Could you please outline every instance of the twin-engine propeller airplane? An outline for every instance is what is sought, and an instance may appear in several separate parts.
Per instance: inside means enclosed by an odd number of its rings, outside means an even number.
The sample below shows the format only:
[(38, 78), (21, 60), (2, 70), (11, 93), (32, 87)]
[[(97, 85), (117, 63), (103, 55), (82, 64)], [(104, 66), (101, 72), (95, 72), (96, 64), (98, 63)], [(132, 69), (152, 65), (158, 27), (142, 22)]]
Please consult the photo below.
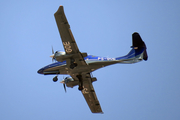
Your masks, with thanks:
[(60, 6), (56, 13), (54, 14), (59, 31), (60, 35), (64, 48), (65, 52), (61, 51), (56, 51), (55, 54), (53, 49), (52, 48), (53, 55), (49, 56), (54, 60), (56, 60), (56, 62), (46, 66), (38, 70), (38, 73), (41, 74), (48, 75), (52, 74), (56, 75), (53, 79), (54, 83), (58, 80), (57, 75), (60, 74), (67, 74), (71, 76), (72, 77), (67, 77), (60, 83), (63, 83), (65, 91), (66, 91), (66, 86), (69, 87), (73, 88), (73, 87), (78, 85), (79, 87), (78, 88), (82, 93), (88, 105), (92, 112), (93, 113), (103, 113), (100, 104), (98, 100), (94, 89), (92, 83), (93, 82), (97, 80), (96, 78), (91, 76), (91, 72), (92, 72), (100, 68), (110, 65), (118, 63), (129, 64), (139, 62), (143, 60), (147, 60), (148, 58), (146, 50), (146, 46), (144, 42), (142, 40), (139, 34), (136, 32), (132, 34), (132, 48), (130, 52), (126, 55), (121, 57), (114, 58), (104, 57), (95, 56), (91, 55), (87, 55), (87, 53), (81, 53), (79, 50), (70, 28), (70, 26), (66, 18), (63, 8), (63, 6)]

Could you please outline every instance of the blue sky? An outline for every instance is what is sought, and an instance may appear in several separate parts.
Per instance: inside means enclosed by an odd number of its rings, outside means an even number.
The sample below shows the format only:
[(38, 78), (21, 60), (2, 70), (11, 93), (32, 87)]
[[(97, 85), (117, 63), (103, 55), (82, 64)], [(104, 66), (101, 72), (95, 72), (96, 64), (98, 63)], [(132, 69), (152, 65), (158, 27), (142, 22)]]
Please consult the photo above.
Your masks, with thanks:
[[(0, 119), (3, 120), (57, 120), (62, 119), (66, 120), (70, 119), (103, 120), (115, 119), (126, 120), (180, 120), (180, 77), (179, 73), (180, 67), (179, 61), (180, 57), (179, 53), (180, 35), (180, 1), (178, 0), (153, 0), (149, 1), (139, 0), (128, 0), (124, 1), (120, 0), (95, 0), (87, 1), (81, 0), (77, 1), (63, 0), (55, 0), (51, 1), (35, 0), (28, 1), (20, 0), (0, 0), (0, 53), (1, 57), (0, 68)], [(51, 53), (51, 45), (56, 50), (63, 50), (63, 48), (54, 17), (54, 14), (60, 5), (64, 6), (65, 12), (75, 39), (81, 52), (86, 52), (90, 54), (102, 56), (115, 57), (122, 56), (128, 53), (132, 44), (132, 40), (131, 36), (133, 32), (139, 32), (146, 44), (148, 49), (149, 60), (134, 64), (127, 65), (119, 64), (106, 67), (93, 72), (93, 76), (97, 77), (97, 82), (93, 83), (96, 93), (102, 108), (105, 114), (92, 114), (89, 109), (81, 93), (79, 92), (77, 87), (73, 88), (67, 88), (67, 93), (64, 92), (63, 85), (58, 82), (54, 83), (51, 79), (55, 76), (46, 76), (37, 74), (38, 69), (52, 62), (50, 57)], [(62, 80), (63, 76), (59, 75), (59, 79)]]

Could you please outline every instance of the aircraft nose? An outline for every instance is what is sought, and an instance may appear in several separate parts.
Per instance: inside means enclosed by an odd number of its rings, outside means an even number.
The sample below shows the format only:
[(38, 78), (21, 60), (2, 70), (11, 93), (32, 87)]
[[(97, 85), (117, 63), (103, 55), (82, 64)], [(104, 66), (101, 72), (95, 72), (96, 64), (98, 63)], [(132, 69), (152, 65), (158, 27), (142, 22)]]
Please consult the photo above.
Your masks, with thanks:
[(43, 69), (39, 69), (37, 72), (37, 73), (42, 74), (43, 74)]

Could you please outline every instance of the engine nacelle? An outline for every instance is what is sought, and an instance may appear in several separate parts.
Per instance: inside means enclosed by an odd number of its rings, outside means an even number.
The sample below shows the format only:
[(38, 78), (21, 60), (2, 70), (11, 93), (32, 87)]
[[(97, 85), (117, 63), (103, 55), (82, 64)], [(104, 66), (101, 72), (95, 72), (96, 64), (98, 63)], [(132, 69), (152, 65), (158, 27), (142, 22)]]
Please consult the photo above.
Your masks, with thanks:
[(80, 54), (81, 55), (84, 57), (88, 56), (87, 55), (87, 53), (81, 53), (71, 54), (67, 55), (64, 51), (56, 51), (54, 55), (53, 56), (54, 59), (61, 62), (65, 61), (66, 59), (73, 58), (78, 58)]
[(65, 60), (72, 57), (72, 55), (68, 55), (63, 51), (56, 51), (53, 58), (57, 61), (63, 62)]
[(79, 81), (76, 80), (76, 81), (71, 77), (66, 77), (65, 79), (61, 81), (61, 83), (66, 84), (67, 88), (68, 87), (74, 88), (72, 87), (79, 85)]
[[(61, 62), (63, 62), (60, 60), (65, 57), (64, 56), (66, 56), (66, 53), (64, 51), (56, 51), (55, 53), (53, 52), (53, 55), (50, 56), (51, 58)], [(53, 50), (52, 50), (53, 51)]]
[(54, 55), (54, 59), (58, 61), (58, 59), (64, 58), (63, 57), (67, 54), (63, 51), (56, 51)]
[[(60, 82), (61, 83), (66, 84), (67, 88), (68, 87), (74, 88), (72, 87), (79, 85), (79, 81), (77, 80), (75, 80), (71, 77), (66, 77), (65, 79)], [(91, 78), (92, 81), (90, 82), (94, 82), (97, 81), (96, 77)]]
[[(55, 59), (56, 61), (62, 62), (68, 59), (73, 58), (74, 60), (75, 58), (79, 58), (79, 56), (82, 56), (83, 58), (87, 56), (87, 53), (80, 53), (80, 52), (79, 53), (75, 53), (75, 54), (69, 54), (69, 55), (64, 52), (64, 51), (57, 51), (55, 53), (53, 52), (53, 55), (50, 56), (52, 59)], [(52, 50), (53, 51), (53, 50)]]

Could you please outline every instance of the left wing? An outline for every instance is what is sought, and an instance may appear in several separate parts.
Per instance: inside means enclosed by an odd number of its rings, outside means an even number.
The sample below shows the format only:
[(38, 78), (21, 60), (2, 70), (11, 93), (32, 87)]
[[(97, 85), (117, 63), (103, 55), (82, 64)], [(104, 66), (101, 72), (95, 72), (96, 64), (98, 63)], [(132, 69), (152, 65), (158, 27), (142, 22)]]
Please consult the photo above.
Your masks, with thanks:
[(99, 102), (96, 95), (95, 91), (92, 84), (93, 81), (96, 81), (96, 78), (91, 78), (90, 74), (87, 76), (82, 76), (83, 78), (82, 77), (83, 81), (83, 85), (84, 89), (81, 91), (88, 105), (91, 110), (92, 113), (103, 113)]

